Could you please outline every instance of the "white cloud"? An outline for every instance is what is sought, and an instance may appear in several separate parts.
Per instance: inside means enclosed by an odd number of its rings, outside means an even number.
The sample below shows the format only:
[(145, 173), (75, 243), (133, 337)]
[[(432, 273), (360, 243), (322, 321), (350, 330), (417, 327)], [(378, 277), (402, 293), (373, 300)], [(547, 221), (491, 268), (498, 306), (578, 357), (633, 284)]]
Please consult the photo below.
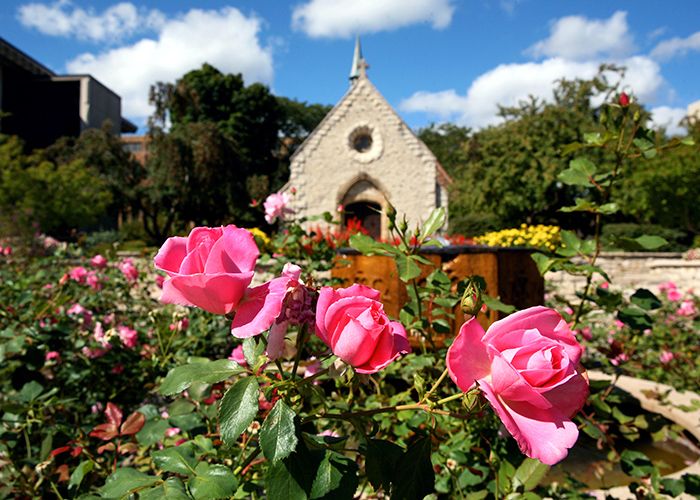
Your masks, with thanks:
[[(452, 119), (464, 125), (475, 127), (481, 127), (498, 123), (501, 119), (497, 116), (498, 106), (514, 106), (531, 95), (551, 101), (553, 95), (552, 91), (557, 80), (564, 78), (571, 80), (578, 78), (587, 79), (596, 75), (599, 67), (599, 61), (578, 62), (559, 58), (552, 58), (539, 62), (501, 65), (479, 76), (471, 85), (463, 96), (451, 89), (433, 93), (421, 91), (415, 93), (400, 104), (400, 110), (408, 112), (423, 112), (435, 115), (441, 119)], [(643, 101), (653, 98), (663, 83), (658, 64), (646, 57), (636, 56), (617, 62), (628, 69), (621, 85), (630, 89), (636, 97)]]
[(685, 38), (679, 38), (677, 37), (660, 42), (651, 52), (651, 56), (657, 59), (666, 60), (675, 56), (684, 55), (690, 51), (700, 51), (700, 31), (699, 31)]
[(651, 109), (650, 111), (652, 115), (652, 123), (657, 128), (665, 128), (667, 135), (685, 135), (687, 132), (685, 128), (679, 125), (680, 121), (687, 116), (687, 110), (684, 108), (674, 108), (666, 106), (660, 106)]
[(144, 8), (139, 9), (134, 4), (127, 2), (119, 3), (109, 7), (99, 14), (92, 9), (85, 10), (75, 6), (68, 0), (60, 0), (51, 4), (31, 3), (20, 6), (18, 10), (17, 17), (21, 24), (27, 27), (36, 29), (44, 34), (55, 36), (71, 37), (95, 42), (116, 41), (136, 33), (160, 28), (165, 20), (164, 14), (156, 9), (149, 10)]
[(551, 28), (549, 37), (544, 40), (538, 42), (527, 50), (536, 57), (562, 57), (570, 60), (583, 61), (600, 58), (619, 57), (630, 54), (634, 49), (633, 39), (628, 30), (626, 12), (617, 11), (608, 20), (595, 20), (580, 16), (569, 16), (561, 18), (554, 22)]
[(193, 9), (177, 19), (165, 20), (157, 39), (143, 39), (131, 45), (116, 48), (97, 54), (85, 53), (67, 63), (67, 70), (72, 73), (90, 73), (121, 96), (123, 114), (133, 119), (142, 119), (148, 116), (152, 110), (148, 103), (148, 93), (150, 85), (158, 81), (174, 81), (188, 71), (199, 67), (206, 61), (224, 72), (242, 73), (246, 82), (255, 81), (271, 83), (273, 75), (272, 55), (271, 49), (262, 47), (258, 37), (262, 22), (256, 17), (247, 17), (235, 8), (228, 7), (209, 11)]
[(294, 29), (302, 31), (313, 38), (328, 37), (347, 37), (358, 34), (391, 30), (418, 23), (430, 23), (434, 29), (442, 29), (450, 24), (454, 10), (451, 0), (311, 0), (307, 3), (295, 6), (292, 16), (292, 25)]

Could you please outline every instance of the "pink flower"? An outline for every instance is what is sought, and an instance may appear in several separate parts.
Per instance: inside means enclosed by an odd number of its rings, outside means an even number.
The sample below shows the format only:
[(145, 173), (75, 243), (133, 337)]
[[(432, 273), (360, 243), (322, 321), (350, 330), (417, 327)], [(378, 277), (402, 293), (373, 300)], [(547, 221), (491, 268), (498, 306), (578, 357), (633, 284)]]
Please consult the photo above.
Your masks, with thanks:
[(101, 322), (97, 321), (93, 330), (93, 337), (95, 341), (101, 344), (103, 348), (111, 349), (111, 345), (108, 340), (106, 336)]
[(255, 264), (259, 254), (254, 238), (249, 231), (231, 225), (217, 228), (199, 227), (193, 229), (188, 237), (170, 237), (163, 245), (156, 256), (154, 261), (157, 268), (166, 272), (169, 277), (163, 284), (162, 302), (199, 307), (214, 314), (228, 314), (236, 308), (252, 279)]
[(181, 429), (177, 427), (171, 427), (167, 429), (166, 428), (165, 435), (167, 437), (172, 437), (179, 434), (181, 431)]
[(259, 286), (247, 290), (244, 297), (241, 301), (232, 323), (231, 332), (236, 338), (244, 338), (254, 336), (270, 329), (266, 354), (273, 360), (279, 358), (284, 350), (284, 338), (289, 324), (299, 324), (312, 321), (311, 298), (306, 289), (299, 280), (301, 273), (301, 267), (288, 263), (284, 267), (281, 276)]
[(697, 315), (697, 311), (694, 304), (693, 300), (684, 300), (679, 308), (677, 309), (676, 314), (680, 316), (693, 317)]
[(68, 274), (71, 279), (79, 283), (85, 283), (88, 271), (82, 266), (78, 266), (71, 269)]
[(564, 319), (554, 310), (539, 306), (520, 311), (492, 324), (486, 333), (474, 317), (464, 324), (447, 354), (447, 365), (452, 380), (465, 392), (478, 385), (509, 432), (516, 440), (523, 453), (550, 466), (564, 459), (578, 438), (578, 429), (570, 418), (582, 408), (588, 394), (588, 382), (579, 363), (582, 353), (582, 349)]
[(274, 223), (277, 218), (284, 220), (286, 216), (295, 213), (288, 206), (290, 199), (289, 195), (286, 193), (274, 193), (269, 195), (263, 204), (265, 211), (265, 220), (270, 224)]
[(620, 106), (625, 107), (629, 106), (630, 102), (630, 97), (624, 92), (622, 92), (619, 96), (618, 101), (620, 105)]
[(119, 375), (120, 374), (124, 371), (124, 365), (121, 363), (117, 363), (110, 371), (111, 374)]
[(10, 256), (12, 253), (12, 248), (8, 246), (2, 250), (3, 255), (6, 256)]
[(239, 365), (243, 367), (248, 366), (243, 352), (243, 345), (239, 345), (233, 349), (228, 359), (234, 361)]
[(614, 322), (615, 327), (619, 330), (623, 328), (625, 325), (626, 324), (622, 321), (618, 319), (615, 319)]
[(107, 259), (103, 256), (99, 254), (96, 254), (90, 261), (91, 265), (99, 269), (103, 269), (107, 264)]
[(681, 292), (674, 288), (666, 291), (666, 295), (668, 299), (669, 300), (674, 302), (682, 299), (683, 295)]
[(117, 329), (118, 334), (121, 342), (125, 347), (129, 348), (133, 348), (136, 346), (138, 338), (138, 332), (133, 329), (123, 325), (120, 325)]
[(46, 353), (45, 357), (45, 361), (47, 362), (51, 361), (55, 361), (57, 365), (61, 363), (61, 356), (59, 352), (57, 351), (50, 351)]
[(674, 353), (664, 350), (659, 354), (659, 359), (662, 364), (667, 364), (675, 358), (675, 357)]
[(95, 348), (91, 348), (87, 346), (84, 346), (81, 351), (85, 356), (91, 359), (95, 359), (104, 356), (108, 351), (108, 349)]
[(166, 278), (162, 275), (161, 274), (157, 274), (155, 278), (156, 285), (161, 289), (163, 288), (163, 285)]
[(316, 309), (316, 335), (331, 348), (333, 353), (347, 363), (353, 366), (358, 373), (374, 373), (384, 368), (401, 354), (410, 353), (411, 349), (404, 327), (398, 322), (389, 320), (380, 301), (380, 292), (364, 285), (355, 284), (348, 288), (340, 288), (336, 290), (330, 287), (321, 287)]
[(176, 322), (169, 325), (169, 329), (172, 331), (186, 331), (189, 325), (189, 320), (188, 318), (184, 318)]
[(610, 361), (613, 366), (618, 366), (629, 360), (629, 356), (625, 353), (621, 353), (616, 356), (612, 359)]
[(609, 283), (607, 282), (601, 282), (598, 286), (599, 288), (607, 290), (608, 288), (609, 290)]
[(137, 281), (139, 273), (133, 262), (133, 260), (129, 258), (124, 258), (118, 265), (119, 269), (128, 281)]
[(99, 277), (94, 271), (90, 271), (87, 275), (86, 280), (86, 284), (88, 285), (95, 290), (98, 291), (102, 289), (102, 285), (100, 281)]
[(677, 285), (672, 281), (668, 281), (663, 283), (659, 285), (659, 291), (663, 292), (669, 290), (676, 289)]
[(85, 327), (88, 328), (91, 326), (93, 317), (92, 312), (86, 309), (82, 305), (75, 303), (68, 309), (66, 313), (70, 316), (81, 316), (82, 322)]
[(584, 339), (588, 341), (592, 340), (592, 335), (591, 328), (589, 327), (585, 327), (581, 329), (576, 331), (576, 333), (580, 334)]

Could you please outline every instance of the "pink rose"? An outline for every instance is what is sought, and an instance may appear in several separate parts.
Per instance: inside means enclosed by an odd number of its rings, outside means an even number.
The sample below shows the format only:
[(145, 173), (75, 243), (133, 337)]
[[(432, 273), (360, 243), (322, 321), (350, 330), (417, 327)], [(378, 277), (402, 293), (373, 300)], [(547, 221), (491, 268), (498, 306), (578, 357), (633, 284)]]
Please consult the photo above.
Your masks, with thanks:
[(73, 268), (69, 271), (69, 275), (70, 279), (79, 283), (84, 283), (86, 279), (88, 273), (86, 269), (82, 266), (78, 266)]
[(92, 288), (97, 291), (101, 290), (102, 286), (99, 276), (94, 271), (90, 271), (87, 275), (86, 280), (86, 284)]
[(334, 289), (330, 287), (321, 287), (316, 309), (316, 335), (330, 347), (334, 354), (355, 368), (358, 373), (374, 373), (384, 368), (401, 354), (410, 353), (411, 349), (404, 327), (398, 322), (389, 320), (380, 301), (380, 292), (367, 286), (355, 284), (348, 288)]
[(55, 361), (57, 365), (61, 363), (61, 356), (59, 352), (57, 351), (50, 351), (45, 354), (45, 361), (47, 362), (51, 361)]
[(128, 348), (133, 348), (136, 346), (138, 339), (138, 332), (133, 329), (123, 325), (120, 325), (117, 329), (118, 335), (122, 344), (123, 345)]
[(238, 364), (243, 367), (248, 366), (243, 352), (243, 345), (239, 345), (233, 349), (228, 359), (234, 361)]
[(683, 295), (682, 293), (675, 288), (673, 288), (666, 291), (666, 294), (669, 301), (678, 301), (682, 299)]
[(216, 228), (200, 227), (194, 228), (188, 237), (172, 237), (167, 239), (154, 259), (157, 268), (167, 273), (168, 277), (163, 284), (162, 302), (199, 307), (214, 314), (227, 314), (235, 309), (252, 279), (255, 264), (259, 254), (254, 238), (250, 232), (232, 225)]
[(107, 263), (107, 259), (103, 256), (99, 254), (96, 254), (90, 261), (91, 265), (99, 269), (106, 267)]
[(285, 217), (294, 213), (288, 206), (290, 199), (289, 195), (286, 193), (274, 193), (269, 195), (263, 204), (265, 211), (265, 220), (270, 224), (274, 223), (277, 218), (284, 220)]
[(564, 459), (578, 438), (578, 428), (570, 418), (581, 409), (588, 395), (588, 382), (579, 363), (582, 353), (582, 348), (562, 317), (554, 310), (539, 306), (520, 311), (492, 324), (486, 333), (474, 317), (464, 324), (447, 354), (447, 365), (452, 380), (465, 392), (478, 385), (509, 432), (516, 440), (523, 453), (551, 466)]
[(659, 356), (659, 359), (662, 364), (667, 364), (672, 361), (675, 357), (674, 353), (664, 350), (663, 349)]
[(119, 270), (121, 271), (125, 278), (129, 281), (137, 281), (139, 273), (133, 262), (131, 258), (126, 258), (121, 261), (118, 265)]
[(697, 313), (693, 300), (684, 300), (679, 308), (677, 309), (676, 314), (680, 316), (692, 317), (696, 315)]

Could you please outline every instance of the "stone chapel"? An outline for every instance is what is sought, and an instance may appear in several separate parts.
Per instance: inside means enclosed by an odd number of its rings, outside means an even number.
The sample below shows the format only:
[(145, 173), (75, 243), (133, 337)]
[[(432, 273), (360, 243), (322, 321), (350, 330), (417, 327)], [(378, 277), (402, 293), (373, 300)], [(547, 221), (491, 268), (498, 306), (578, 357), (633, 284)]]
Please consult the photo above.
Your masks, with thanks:
[[(390, 202), (396, 209), (399, 221), (405, 213), (411, 227), (424, 220), (435, 207), (447, 207), (447, 188), (451, 180), (434, 155), (403, 121), (367, 77), (367, 64), (362, 56), (359, 37), (356, 41), (348, 91), (298, 149), (291, 158), (289, 182), (285, 186), (284, 191), (296, 191), (292, 198), (291, 206), (299, 217), (319, 215), (325, 212), (335, 213), (339, 205), (343, 205), (342, 219), (344, 224), (356, 217), (373, 237), (387, 238), (389, 234), (386, 208)], [(318, 220), (307, 224), (316, 225)]]

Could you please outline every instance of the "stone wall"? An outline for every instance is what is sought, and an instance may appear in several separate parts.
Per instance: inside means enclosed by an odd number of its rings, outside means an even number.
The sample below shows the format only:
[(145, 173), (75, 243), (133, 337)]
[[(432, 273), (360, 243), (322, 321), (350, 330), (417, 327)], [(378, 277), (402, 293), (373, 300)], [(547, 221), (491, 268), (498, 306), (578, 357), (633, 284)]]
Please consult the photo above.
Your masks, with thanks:
[[(693, 289), (700, 294), (700, 260), (685, 260), (682, 253), (617, 252), (601, 253), (597, 264), (608, 273), (612, 281), (611, 285), (615, 288), (626, 290), (632, 290), (638, 288), (646, 288), (656, 293), (659, 284), (670, 281), (675, 282), (679, 289), (684, 290)], [(553, 292), (569, 297), (573, 297), (576, 290), (581, 290), (585, 282), (584, 278), (571, 276), (562, 272), (550, 273), (545, 276), (548, 292)]]

